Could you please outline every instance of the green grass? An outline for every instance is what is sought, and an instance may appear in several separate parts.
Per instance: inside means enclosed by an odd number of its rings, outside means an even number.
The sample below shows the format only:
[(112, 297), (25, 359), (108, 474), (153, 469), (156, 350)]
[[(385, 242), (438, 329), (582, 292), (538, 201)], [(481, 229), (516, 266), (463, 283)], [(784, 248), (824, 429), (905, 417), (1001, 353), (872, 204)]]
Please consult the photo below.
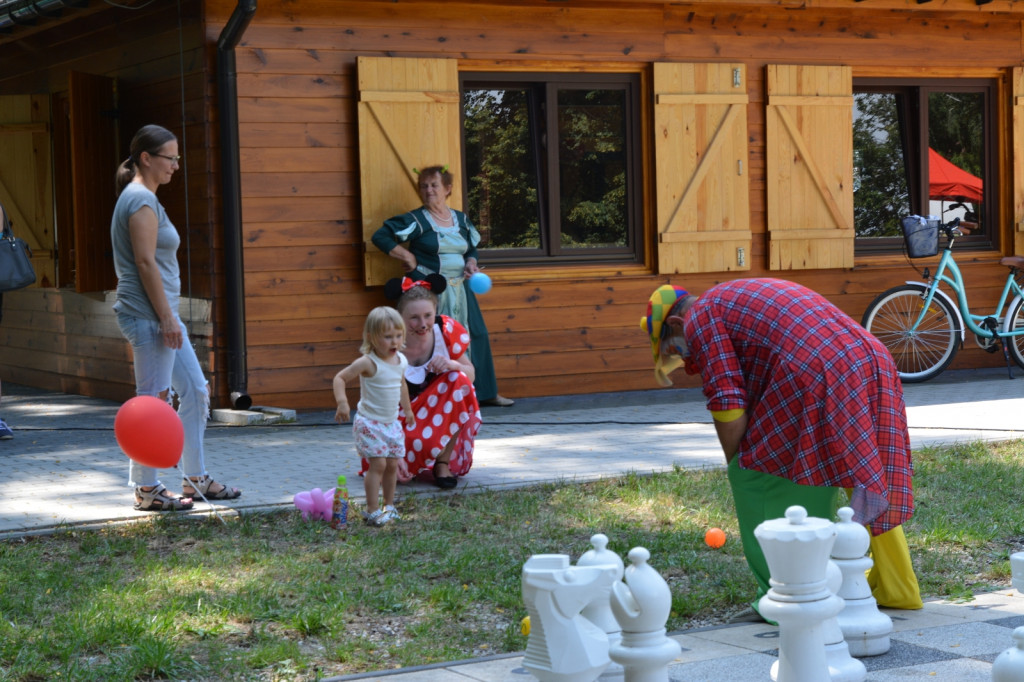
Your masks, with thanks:
[[(712, 623), (749, 602), (755, 591), (742, 555), (725, 471), (680, 471), (652, 476), (629, 475), (615, 480), (432, 498), (407, 496), (398, 503), (404, 520), (377, 530), (354, 523), (343, 541), (324, 524), (303, 522), (296, 511), (249, 515), (227, 522), (168, 515), (141, 524), (90, 531), (75, 530), (0, 543), (0, 680), (304, 680), (524, 650), (520, 574), (525, 559), (536, 553), (568, 553), (575, 563), (597, 531), (610, 536), (609, 548), (623, 556), (637, 544), (650, 549), (652, 563), (673, 589), (670, 631)], [(975, 444), (925, 450), (915, 454), (918, 513), (906, 529), (923, 594), (956, 598), (1009, 585), (1009, 554), (1024, 549), (1024, 518), (1019, 513), (1024, 492), (1024, 440), (998, 445)], [(709, 526), (723, 527), (730, 539), (719, 551), (704, 546), (703, 534)]]

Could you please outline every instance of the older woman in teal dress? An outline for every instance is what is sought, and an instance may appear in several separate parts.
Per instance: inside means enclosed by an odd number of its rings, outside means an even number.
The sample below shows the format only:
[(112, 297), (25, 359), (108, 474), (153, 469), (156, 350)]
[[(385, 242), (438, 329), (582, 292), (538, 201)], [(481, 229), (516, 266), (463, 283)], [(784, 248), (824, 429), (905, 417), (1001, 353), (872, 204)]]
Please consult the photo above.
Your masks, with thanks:
[(499, 395), (490, 347), (488, 332), (475, 296), (466, 284), (469, 277), (478, 271), (477, 251), (480, 235), (465, 214), (447, 206), (447, 199), (452, 190), (452, 177), (447, 167), (431, 166), (419, 172), (419, 192), (424, 206), (390, 219), (373, 234), (372, 241), (377, 248), (401, 262), (405, 271), (412, 280), (420, 280), (429, 274), (437, 273), (448, 279), (448, 287), (438, 300), (438, 313), (456, 319), (470, 331), (470, 357), (476, 372), (474, 385), (480, 405), (511, 406), (514, 401)]

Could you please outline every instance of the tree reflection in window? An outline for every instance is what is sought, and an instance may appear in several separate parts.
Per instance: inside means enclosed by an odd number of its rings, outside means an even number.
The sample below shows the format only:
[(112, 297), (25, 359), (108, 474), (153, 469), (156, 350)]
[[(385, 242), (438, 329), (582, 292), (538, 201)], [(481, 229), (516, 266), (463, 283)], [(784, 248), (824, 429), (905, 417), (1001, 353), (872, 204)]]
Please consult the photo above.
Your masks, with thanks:
[(530, 74), (530, 81), (514, 75), (488, 75), (489, 81), (479, 80), (480, 74), (465, 74), (462, 81), (467, 213), (481, 231), (487, 262), (594, 261), (638, 261), (641, 255), (639, 170), (638, 80), (632, 76), (581, 74)]
[[(994, 232), (984, 219), (985, 199), (994, 183), (991, 125), (994, 83), (986, 81), (957, 81), (921, 85), (880, 81), (856, 81), (854, 87), (854, 217), (858, 252), (901, 249), (900, 217), (911, 214), (938, 215), (947, 221), (955, 217), (980, 223), (981, 229), (969, 239), (978, 243), (990, 243)], [(938, 184), (939, 169), (948, 171), (967, 181), (952, 187)], [(953, 165), (930, 171), (929, 149)]]

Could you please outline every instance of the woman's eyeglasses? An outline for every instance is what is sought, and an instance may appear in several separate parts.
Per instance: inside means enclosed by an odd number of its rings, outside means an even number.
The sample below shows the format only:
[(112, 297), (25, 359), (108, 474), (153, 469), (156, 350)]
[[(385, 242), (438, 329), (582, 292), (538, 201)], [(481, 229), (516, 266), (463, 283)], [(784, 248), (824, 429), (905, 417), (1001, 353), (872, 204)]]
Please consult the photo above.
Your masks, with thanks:
[(174, 163), (178, 163), (182, 157), (179, 155), (172, 156), (156, 153), (151, 153), (151, 155), (163, 158), (168, 160)]

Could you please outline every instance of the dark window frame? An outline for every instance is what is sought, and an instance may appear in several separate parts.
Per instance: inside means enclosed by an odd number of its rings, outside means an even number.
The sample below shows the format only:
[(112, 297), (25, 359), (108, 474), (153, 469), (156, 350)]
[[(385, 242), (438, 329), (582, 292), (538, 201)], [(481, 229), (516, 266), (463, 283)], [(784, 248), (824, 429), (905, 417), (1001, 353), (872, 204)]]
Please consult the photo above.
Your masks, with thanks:
[[(460, 93), (473, 89), (524, 87), (530, 90), (530, 123), (537, 178), (540, 239), (540, 248), (480, 248), (480, 258), (490, 265), (529, 266), (557, 263), (589, 265), (600, 264), (631, 264), (644, 262), (644, 225), (641, 75), (636, 73), (510, 72), (490, 72), (460, 71)], [(557, 131), (558, 108), (547, 106), (547, 102), (556, 101), (559, 90), (587, 90), (592, 89), (620, 89), (624, 92), (626, 191), (626, 245), (580, 248), (562, 247), (561, 242), (559, 206), (556, 197), (560, 197), (558, 143), (547, 131)], [(465, 107), (460, 114), (463, 156), (463, 206), (469, 208), (469, 179), (466, 174)]]
[[(985, 209), (985, 217), (978, 233), (963, 237), (957, 242), (960, 247), (975, 250), (993, 249), (998, 245), (997, 207), (999, 187), (1001, 183), (998, 162), (998, 78), (933, 79), (889, 78), (853, 78), (853, 93), (891, 93), (904, 95), (907, 105), (901, 115), (914, 117), (913, 132), (904, 141), (904, 158), (908, 168), (908, 183), (911, 196), (911, 213), (928, 214), (928, 199), (927, 179), (924, 174), (929, 146), (927, 123), (929, 94), (939, 92), (980, 93), (983, 97), (985, 117), (983, 129), (984, 169), (983, 205)], [(901, 237), (855, 237), (855, 256), (882, 255), (903, 252), (903, 241)]]

